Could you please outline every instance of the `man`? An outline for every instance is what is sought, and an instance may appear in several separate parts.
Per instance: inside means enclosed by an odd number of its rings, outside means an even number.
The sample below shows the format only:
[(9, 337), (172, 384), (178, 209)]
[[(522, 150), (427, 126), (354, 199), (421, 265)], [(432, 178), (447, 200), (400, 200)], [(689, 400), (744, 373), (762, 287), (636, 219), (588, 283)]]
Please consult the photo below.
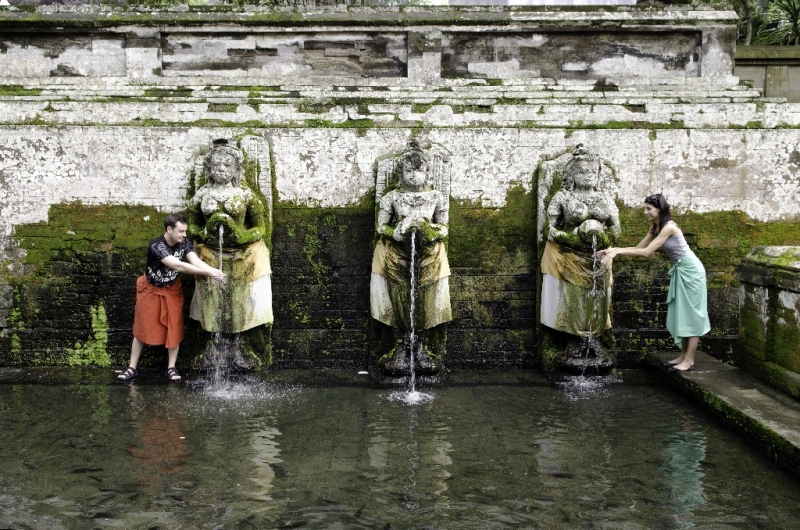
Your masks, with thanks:
[[(137, 292), (133, 332), (133, 339), (129, 367), (118, 375), (117, 379), (121, 381), (129, 381), (138, 375), (137, 365), (144, 344), (155, 345), (165, 345), (168, 350), (168, 365), (166, 375), (170, 381), (180, 381), (180, 375), (175, 367), (180, 343), (184, 336), (183, 323), (183, 305), (184, 299), (178, 272), (206, 276), (222, 281), (226, 278), (223, 272), (206, 264), (197, 256), (187, 235), (188, 222), (182, 214), (171, 214), (165, 220), (165, 233), (149, 243), (145, 274), (137, 279)], [(189, 263), (181, 261), (184, 257)]]

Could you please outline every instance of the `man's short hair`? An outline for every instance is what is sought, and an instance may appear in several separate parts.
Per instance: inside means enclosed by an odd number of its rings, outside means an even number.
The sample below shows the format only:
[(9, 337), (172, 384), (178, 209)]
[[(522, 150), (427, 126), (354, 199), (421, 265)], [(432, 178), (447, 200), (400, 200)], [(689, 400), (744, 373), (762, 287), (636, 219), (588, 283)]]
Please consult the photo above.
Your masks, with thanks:
[(169, 227), (175, 228), (176, 224), (180, 222), (183, 224), (188, 225), (186, 217), (181, 213), (173, 213), (166, 217), (164, 222), (165, 230)]

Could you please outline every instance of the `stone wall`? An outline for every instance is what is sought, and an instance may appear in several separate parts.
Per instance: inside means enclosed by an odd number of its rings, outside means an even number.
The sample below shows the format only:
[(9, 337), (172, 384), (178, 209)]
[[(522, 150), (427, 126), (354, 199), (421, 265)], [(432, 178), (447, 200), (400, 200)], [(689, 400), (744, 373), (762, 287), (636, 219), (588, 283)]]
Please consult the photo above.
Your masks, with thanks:
[[(108, 352), (101, 362), (125, 363), (129, 345), (135, 279), (142, 267), (146, 242), (160, 233), (164, 213), (185, 208), (195, 161), (217, 137), (264, 136), (271, 147), (273, 198), (273, 353), (279, 366), (364, 365), (371, 331), (368, 290), (373, 239), (375, 160), (401, 149), (410, 138), (443, 146), (453, 154), (449, 249), (454, 320), (450, 326), (447, 364), (454, 367), (535, 363), (539, 242), (535, 177), (538, 165), (583, 143), (614, 167), (625, 244), (636, 244), (646, 231), (640, 207), (643, 197), (659, 190), (667, 195), (690, 242), (709, 271), (713, 331), (702, 347), (721, 355), (730, 353), (738, 333), (738, 285), (733, 269), (756, 244), (800, 244), (795, 224), (800, 208), (800, 105), (766, 100), (731, 76), (736, 14), (675, 8), (560, 9), (508, 8), (318, 8), (306, 10), (130, 11), (101, 7), (71, 10), (42, 7), (33, 12), (0, 8), (0, 247), (3, 253), (0, 307), (0, 365), (94, 363), (99, 349)], [(663, 327), (666, 262), (622, 259), (615, 263), (615, 330), (624, 363), (632, 363), (647, 349), (671, 346)], [(190, 297), (192, 280), (186, 277), (183, 288)]]
[(800, 398), (800, 247), (756, 247), (740, 264), (737, 275), (740, 280), (740, 346), (736, 360), (740, 366), (774, 386)]
[(773, 98), (785, 98), (790, 102), (800, 102), (800, 49), (796, 46), (740, 46), (736, 49), (734, 74), (744, 81), (748, 81), (766, 97)]

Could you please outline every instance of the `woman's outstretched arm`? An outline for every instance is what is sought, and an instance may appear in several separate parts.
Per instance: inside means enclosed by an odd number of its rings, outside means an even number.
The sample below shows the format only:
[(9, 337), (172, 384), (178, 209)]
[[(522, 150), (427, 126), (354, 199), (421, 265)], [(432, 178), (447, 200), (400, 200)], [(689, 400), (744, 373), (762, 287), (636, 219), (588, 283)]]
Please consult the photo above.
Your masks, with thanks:
[(601, 263), (606, 264), (618, 255), (630, 256), (649, 257), (663, 245), (667, 238), (679, 232), (676, 224), (670, 223), (663, 227), (658, 236), (654, 236), (650, 231), (636, 247), (613, 247), (603, 250), (597, 252), (597, 256), (601, 259)]

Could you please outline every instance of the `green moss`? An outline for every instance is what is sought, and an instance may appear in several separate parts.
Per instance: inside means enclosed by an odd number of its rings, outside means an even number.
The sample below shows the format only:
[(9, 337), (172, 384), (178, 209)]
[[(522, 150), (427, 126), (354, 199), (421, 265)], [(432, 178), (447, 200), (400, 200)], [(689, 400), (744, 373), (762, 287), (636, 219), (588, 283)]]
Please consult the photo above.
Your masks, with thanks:
[(373, 128), (375, 125), (373, 120), (369, 119), (357, 119), (355, 120), (349, 119), (342, 122), (333, 122), (326, 120), (314, 119), (304, 120), (305, 127), (318, 128), (349, 128), (362, 129)]
[(27, 88), (21, 85), (0, 85), (0, 96), (40, 96), (42, 92), (42, 88)]
[(509, 105), (507, 106), (516, 105), (527, 105), (528, 103), (526, 98), (521, 98), (499, 97), (495, 102), (495, 104), (500, 105)]
[(464, 105), (451, 105), (452, 110), (454, 114), (463, 114), (467, 112), (478, 113), (490, 114), (494, 112), (494, 109), (492, 105), (481, 105), (468, 104)]
[(437, 102), (433, 102), (424, 104), (418, 103), (412, 104), (411, 108), (411, 112), (417, 114), (423, 114), (427, 112), (434, 106), (438, 104)]
[(451, 201), (449, 225), (448, 257), (452, 265), (458, 267), (477, 267), (487, 271), (497, 271), (509, 267), (517, 269), (530, 259), (535, 239), (536, 229), (534, 194), (521, 186), (517, 186), (508, 191), (505, 206), (499, 209), (483, 208), (481, 204)]
[(175, 97), (191, 97), (193, 94), (193, 89), (183, 87), (179, 87), (174, 89), (164, 88), (150, 88), (144, 90), (144, 97), (151, 97), (164, 98)]
[(11, 352), (13, 355), (17, 355), (21, 353), (22, 349), (20, 337), (16, 333), (12, 333), (11, 338)]
[[(732, 282), (735, 275), (735, 268), (754, 247), (761, 246), (800, 245), (800, 233), (797, 229), (797, 222), (793, 220), (765, 222), (754, 220), (741, 211), (722, 211), (703, 213), (674, 211), (672, 217), (681, 228), (688, 242), (709, 272), (728, 274), (721, 277)], [(622, 234), (616, 246), (635, 246), (645, 234), (648, 228), (641, 207), (627, 207), (618, 202)], [(635, 259), (627, 258), (623, 260), (615, 260), (615, 269), (618, 264), (635, 262)]]
[(232, 113), (236, 112), (239, 105), (235, 103), (208, 103), (208, 112)]
[(102, 302), (97, 306), (91, 308), (91, 312), (92, 332), (90, 337), (84, 344), (76, 343), (74, 348), (67, 349), (68, 355), (68, 364), (71, 366), (86, 366), (91, 365), (95, 366), (106, 367), (111, 365), (111, 360), (107, 350), (108, 334), (108, 324), (105, 309)]

